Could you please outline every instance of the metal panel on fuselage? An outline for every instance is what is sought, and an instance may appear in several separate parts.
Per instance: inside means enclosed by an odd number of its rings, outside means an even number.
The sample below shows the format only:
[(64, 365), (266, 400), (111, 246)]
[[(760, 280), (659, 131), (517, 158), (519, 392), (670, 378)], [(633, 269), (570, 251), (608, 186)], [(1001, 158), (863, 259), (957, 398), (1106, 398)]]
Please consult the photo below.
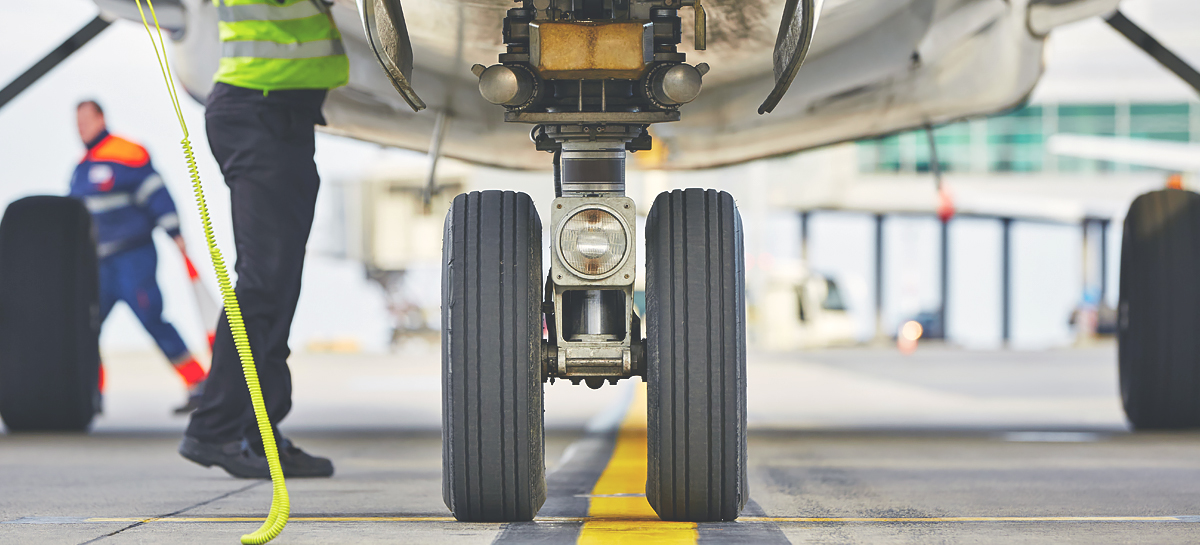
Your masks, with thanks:
[[(691, 25), (684, 24), (683, 50), (691, 63), (706, 62), (712, 66), (699, 99), (682, 108), (682, 122), (655, 125), (656, 144), (670, 149), (664, 168), (702, 168), (736, 163), (968, 116), (990, 113), (1020, 103), (1041, 74), (1042, 39), (1029, 35), (1023, 3), (1000, 0), (825, 0), (809, 56), (790, 91), (771, 115), (759, 116), (756, 109), (773, 87), (772, 50), (785, 0), (705, 0), (709, 26), (707, 51), (691, 52)], [(351, 83), (332, 92), (326, 107), (330, 132), (387, 145), (426, 151), (439, 109), (453, 114), (442, 150), (445, 156), (508, 168), (549, 169), (549, 156), (535, 151), (528, 139), (528, 126), (503, 122), (503, 109), (483, 101), (469, 68), (473, 63), (492, 65), (503, 48), (501, 26), (506, 10), (516, 5), (509, 0), (428, 0), (403, 2), (416, 58), (412, 84), (431, 111), (414, 114), (388, 82), (366, 44), (354, 0), (336, 0), (334, 11), (351, 57)], [(190, 25), (176, 51), (185, 85), (197, 98), (206, 95), (216, 63), (215, 18), (209, 0), (186, 0)], [(933, 36), (961, 23), (963, 10), (974, 10), (991, 18), (976, 32), (948, 44), (932, 63), (914, 62), (914, 53)], [(690, 17), (688, 7), (680, 15)]]

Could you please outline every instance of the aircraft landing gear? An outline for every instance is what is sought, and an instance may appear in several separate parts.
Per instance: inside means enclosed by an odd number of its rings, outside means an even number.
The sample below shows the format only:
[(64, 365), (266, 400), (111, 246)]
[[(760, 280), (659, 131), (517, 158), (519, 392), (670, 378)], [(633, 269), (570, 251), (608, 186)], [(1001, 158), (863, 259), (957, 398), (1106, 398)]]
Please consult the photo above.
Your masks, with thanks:
[[(626, 197), (566, 197), (555, 199), (551, 270), (544, 305), (540, 301), (541, 225), (531, 199), (523, 193), (488, 191), (457, 196), (447, 217), (444, 244), (443, 303), (443, 496), (456, 518), (463, 521), (530, 521), (545, 500), (542, 381), (555, 377), (596, 386), (639, 375), (648, 382), (649, 448), (647, 498), (662, 520), (723, 521), (736, 519), (749, 496), (746, 469), (746, 348), (742, 223), (731, 195), (722, 191), (691, 189), (660, 194), (650, 212), (647, 224), (647, 339), (640, 339), (641, 322), (632, 304), (633, 273), (612, 273), (632, 269), (632, 221), (625, 221)], [(543, 308), (550, 338), (542, 340)]]
[(81, 201), (65, 197), (38, 196), (22, 199), (10, 204), (0, 225), (0, 416), (10, 431), (86, 431), (100, 408), (99, 374), (98, 269), (91, 217)]
[[(648, 125), (679, 120), (679, 107), (698, 97), (707, 65), (690, 66), (676, 48), (682, 36), (678, 7), (696, 5), (690, 0), (634, 0), (618, 3), (547, 0), (508, 10), (503, 27), (507, 49), (496, 66), (474, 66), (483, 98), (506, 108), (505, 121), (532, 124), (536, 149), (555, 153), (556, 199), (551, 203), (550, 262), (543, 303), (539, 298), (541, 225), (528, 195), (487, 191), (457, 197), (446, 221), (443, 286), (443, 487), (446, 504), (460, 521), (512, 521), (532, 519), (545, 498), (541, 380), (566, 379), (595, 388), (639, 375), (648, 382), (648, 500), (663, 520), (724, 521), (736, 519), (748, 497), (746, 467), (746, 392), (744, 275), (741, 222), (731, 195), (694, 189), (661, 194), (650, 211), (647, 232), (647, 339), (634, 305), (636, 216), (634, 201), (625, 196), (625, 154), (652, 148)], [(596, 55), (595, 43), (603, 43), (605, 55)], [(544, 313), (547, 339), (540, 333)]]
[(1125, 220), (1121, 263), (1118, 326), (1120, 386), (1125, 412), (1133, 427), (1139, 430), (1200, 428), (1200, 337), (1196, 334), (1200, 325), (1200, 238), (1200, 195), (1189, 191), (1166, 189), (1142, 195), (1134, 201)]

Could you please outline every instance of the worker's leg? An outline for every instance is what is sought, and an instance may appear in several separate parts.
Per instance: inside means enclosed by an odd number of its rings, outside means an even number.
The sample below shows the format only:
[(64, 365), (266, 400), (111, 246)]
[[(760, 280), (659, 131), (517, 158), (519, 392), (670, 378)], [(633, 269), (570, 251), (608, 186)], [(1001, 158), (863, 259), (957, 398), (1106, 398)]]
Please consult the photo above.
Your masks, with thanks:
[(98, 318), (101, 325), (103, 325), (115, 304), (120, 298), (119, 283), (118, 285), (119, 276), (116, 271), (116, 266), (109, 257), (99, 261), (99, 311)]
[[(110, 259), (106, 258), (99, 261), (99, 310), (98, 319), (101, 327), (119, 299), (120, 292), (118, 282), (119, 276), (116, 272), (116, 267)], [(102, 394), (106, 388), (105, 372), (103, 361), (101, 361), (99, 371), (99, 389)]]
[[(313, 110), (274, 103), (241, 103), (226, 107), (211, 100), (206, 115), (209, 141), (231, 191), (233, 224), (238, 258), (235, 266), (238, 274), (237, 294), (253, 352), (266, 406), (273, 426), (285, 417), (291, 406), (291, 376), (287, 365), (289, 332), (299, 294), (305, 248), (312, 223), (319, 181), (314, 160)], [(262, 448), (239, 361), (227, 321), (223, 315), (217, 333), (210, 376), (200, 408), (193, 415), (187, 435), (206, 442), (225, 442), (246, 437), (258, 451)]]
[(120, 276), (119, 282), (124, 288), (122, 297), (130, 307), (184, 382), (190, 391), (195, 390), (204, 381), (206, 373), (190, 352), (176, 329), (162, 318), (163, 300), (156, 278), (157, 264), (157, 254), (153, 244), (146, 245), (123, 252), (111, 258), (117, 266)]

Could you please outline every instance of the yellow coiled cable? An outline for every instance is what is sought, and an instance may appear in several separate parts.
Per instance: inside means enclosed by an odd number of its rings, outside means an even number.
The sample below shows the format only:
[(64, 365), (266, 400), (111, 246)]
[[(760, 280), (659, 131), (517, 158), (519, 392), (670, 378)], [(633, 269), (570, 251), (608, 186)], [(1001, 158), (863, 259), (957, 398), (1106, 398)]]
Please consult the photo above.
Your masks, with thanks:
[(241, 537), (241, 543), (248, 545), (262, 545), (272, 540), (280, 534), (288, 522), (290, 504), (276, 443), (264, 402), (251, 349), (237, 298), (229, 278), (226, 266), (221, 253), (216, 244), (199, 173), (167, 58), (160, 26), (151, 0), (146, 0), (157, 32), (157, 43), (143, 10), (141, 0), (137, 0), (138, 9), (159, 63), (170, 98), (184, 136), (181, 143), (208, 247), (221, 292), (226, 314), (248, 387), (258, 427), (262, 438), (273, 487), (273, 497), (268, 516), (262, 526), (254, 532)]

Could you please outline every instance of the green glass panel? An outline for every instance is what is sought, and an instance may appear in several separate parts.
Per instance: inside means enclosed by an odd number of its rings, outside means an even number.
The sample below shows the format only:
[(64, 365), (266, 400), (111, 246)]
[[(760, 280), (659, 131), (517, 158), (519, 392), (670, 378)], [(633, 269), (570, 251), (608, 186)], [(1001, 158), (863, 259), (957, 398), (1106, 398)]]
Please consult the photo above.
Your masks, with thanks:
[(1130, 137), (1134, 138), (1157, 139), (1182, 142), (1187, 142), (1190, 138), (1190, 127), (1189, 108), (1187, 103), (1177, 103), (1173, 104), (1135, 104), (1130, 106)]

